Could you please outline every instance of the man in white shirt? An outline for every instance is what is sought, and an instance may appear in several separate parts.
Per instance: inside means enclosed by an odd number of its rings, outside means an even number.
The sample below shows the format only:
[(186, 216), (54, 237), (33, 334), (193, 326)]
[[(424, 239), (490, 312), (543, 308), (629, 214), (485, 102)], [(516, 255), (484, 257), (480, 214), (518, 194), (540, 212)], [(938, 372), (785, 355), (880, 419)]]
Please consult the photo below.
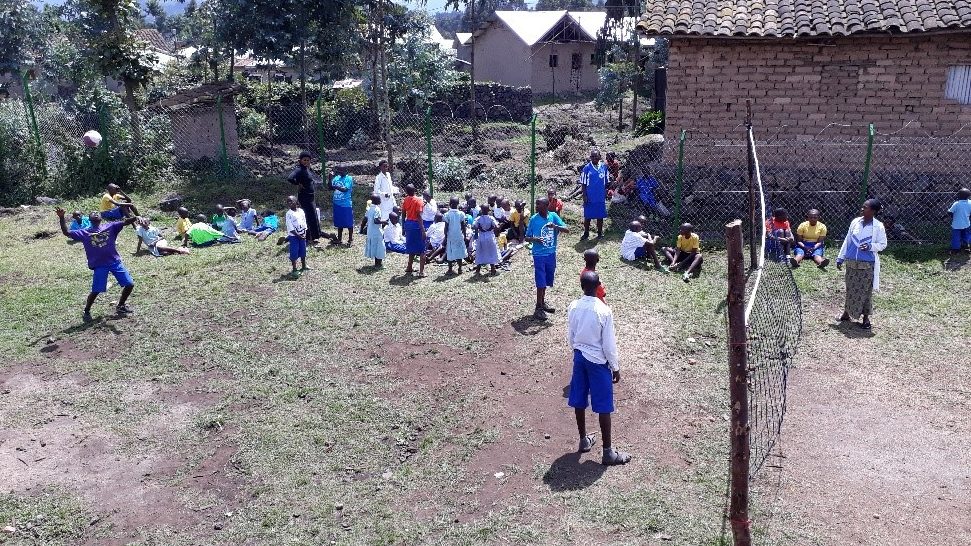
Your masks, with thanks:
[(397, 213), (392, 212), (389, 216), (389, 222), (383, 231), (385, 246), (387, 251), (396, 253), (407, 254), (402, 225), (399, 221), (399, 217)]
[(373, 193), (381, 196), (381, 206), (382, 218), (387, 218), (397, 204), (394, 195), (398, 192), (396, 187), (394, 186), (389, 168), (389, 164), (387, 160), (381, 160), (379, 163), (379, 172), (375, 179), (374, 188)]
[(602, 465), (622, 465), (630, 462), (631, 456), (612, 447), (611, 428), (611, 414), (614, 410), (613, 395), (613, 384), (620, 382), (619, 359), (612, 313), (609, 307), (597, 298), (596, 293), (600, 283), (599, 274), (586, 270), (581, 276), (581, 285), (584, 295), (569, 306), (567, 340), (574, 353), (574, 363), (568, 402), (575, 412), (580, 439), (579, 452), (590, 452), (595, 442), (595, 435), (586, 433), (585, 414), (589, 398), (592, 411), (598, 414), (603, 440)]
[(656, 269), (667, 273), (667, 269), (661, 265), (655, 249), (659, 236), (653, 236), (643, 231), (642, 224), (636, 220), (631, 222), (620, 244), (620, 253), (622, 258), (629, 261), (635, 261), (646, 256), (651, 258)]

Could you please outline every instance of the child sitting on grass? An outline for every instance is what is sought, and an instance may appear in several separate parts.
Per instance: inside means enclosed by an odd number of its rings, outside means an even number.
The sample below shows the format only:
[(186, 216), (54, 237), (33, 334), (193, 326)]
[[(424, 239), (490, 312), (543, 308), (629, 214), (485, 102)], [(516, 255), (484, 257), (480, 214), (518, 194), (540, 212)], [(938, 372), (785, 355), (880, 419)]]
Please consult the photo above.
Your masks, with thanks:
[(153, 256), (158, 257), (175, 254), (189, 254), (189, 249), (185, 248), (171, 247), (166, 240), (162, 237), (159, 229), (151, 225), (150, 219), (146, 217), (138, 218), (136, 231), (138, 238), (135, 253), (137, 256), (143, 242)]
[(91, 228), (91, 224), (89, 219), (82, 215), (81, 211), (74, 211), (71, 216), (72, 220), (69, 227), (69, 231), (87, 230)]
[(203, 213), (196, 216), (196, 223), (191, 225), (188, 232), (188, 236), (193, 246), (200, 247), (204, 247), (213, 245), (217, 243), (222, 234), (221, 232), (213, 228)]
[(216, 212), (212, 216), (210, 223), (213, 228), (217, 230), (222, 231), (224, 223), (226, 219), (225, 208), (222, 204), (217, 204), (215, 208), (216, 208)]
[(269, 209), (264, 211), (259, 227), (254, 228), (253, 233), (259, 241), (264, 241), (279, 229), (279, 220), (274, 211)]
[(113, 221), (122, 219), (129, 215), (129, 210), (135, 217), (139, 214), (137, 209), (129, 196), (122, 192), (119, 186), (115, 184), (108, 184), (106, 188), (106, 192), (102, 197), (100, 203), (100, 217), (105, 220)]
[(666, 273), (668, 270), (660, 263), (659, 258), (656, 252), (656, 245), (660, 237), (644, 232), (640, 221), (635, 220), (630, 223), (629, 228), (625, 233), (620, 245), (620, 253), (622, 258), (629, 261), (635, 261), (641, 258), (648, 257), (652, 260), (656, 269)]
[(240, 217), (238, 225), (239, 231), (254, 235), (258, 226), (258, 216), (256, 211), (251, 208), (251, 203), (249, 199), (243, 199), (236, 202), (240, 210)]
[(694, 228), (691, 223), (681, 224), (675, 247), (667, 247), (663, 249), (667, 259), (671, 265), (670, 271), (676, 272), (684, 270), (682, 280), (687, 284), (692, 274), (696, 276), (700, 275), (701, 267), (703, 260), (700, 248), (700, 238), (698, 234), (693, 232)]
[[(287, 231), (287, 235), (286, 239), (289, 244), (289, 257), (292, 268), (290, 275), (293, 278), (298, 278), (301, 274), (309, 269), (306, 263), (307, 241), (307, 222), (305, 213), (299, 205), (297, 198), (291, 195), (287, 199), (286, 227)], [(301, 267), (298, 272), (297, 265), (298, 258), (301, 263)]]
[(957, 195), (957, 199), (948, 210), (952, 217), (951, 224), (951, 240), (950, 253), (954, 254), (966, 247), (971, 252), (971, 191), (967, 188), (961, 188)]
[(776, 208), (773, 212), (772, 217), (766, 221), (766, 237), (768, 240), (766, 250), (769, 257), (782, 262), (791, 252), (794, 240), (787, 212), (784, 208)]
[(824, 245), (827, 232), (827, 227), (820, 220), (820, 212), (816, 209), (810, 209), (807, 214), (807, 220), (800, 224), (796, 231), (796, 238), (794, 254), (790, 261), (792, 268), (798, 268), (808, 254), (820, 270), (824, 270), (830, 263), (829, 259), (824, 258)]
[[(582, 282), (584, 273), (591, 272), (596, 273), (598, 264), (600, 260), (599, 252), (595, 249), (589, 249), (583, 252), (583, 258), (585, 263), (585, 267), (581, 271), (580, 277)], [(596, 293), (596, 297), (602, 302), (606, 303), (605, 299), (606, 293), (605, 286), (601, 283), (597, 286)]]
[(224, 213), (222, 225), (222, 235), (219, 240), (220, 243), (231, 244), (239, 243), (242, 241), (239, 237), (239, 226), (235, 218), (235, 209), (229, 208), (231, 209), (224, 209), (223, 213)]
[(432, 222), (426, 230), (426, 235), (428, 239), (429, 250), (427, 256), (428, 256), (426, 261), (430, 262), (444, 255), (445, 251), (444, 245), (445, 237), (445, 227), (444, 216), (440, 213), (436, 213)]
[(192, 226), (192, 223), (189, 217), (190, 215), (189, 211), (184, 207), (180, 207), (177, 211), (179, 218), (176, 223), (175, 228), (183, 248), (188, 247), (189, 241), (189, 232)]
[(403, 254), (407, 254), (406, 241), (403, 232), (403, 228), (399, 220), (399, 215), (393, 211), (389, 216), (388, 223), (384, 229), (383, 234), (386, 252)]

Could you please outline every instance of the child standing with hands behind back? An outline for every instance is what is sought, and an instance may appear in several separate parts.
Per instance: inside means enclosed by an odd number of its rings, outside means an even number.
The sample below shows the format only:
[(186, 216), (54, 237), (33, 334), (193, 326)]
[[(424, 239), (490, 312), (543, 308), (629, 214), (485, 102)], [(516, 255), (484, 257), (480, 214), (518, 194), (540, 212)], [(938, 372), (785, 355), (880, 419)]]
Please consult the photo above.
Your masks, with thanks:
[[(287, 204), (288, 210), (285, 217), (286, 221), (287, 236), (286, 238), (289, 244), (289, 255), (292, 267), (291, 278), (298, 278), (301, 273), (308, 270), (306, 263), (307, 239), (307, 222), (305, 212), (299, 207), (299, 203), (296, 197), (291, 195), (287, 199)], [(298, 272), (297, 265), (298, 258), (301, 262), (301, 268)]]

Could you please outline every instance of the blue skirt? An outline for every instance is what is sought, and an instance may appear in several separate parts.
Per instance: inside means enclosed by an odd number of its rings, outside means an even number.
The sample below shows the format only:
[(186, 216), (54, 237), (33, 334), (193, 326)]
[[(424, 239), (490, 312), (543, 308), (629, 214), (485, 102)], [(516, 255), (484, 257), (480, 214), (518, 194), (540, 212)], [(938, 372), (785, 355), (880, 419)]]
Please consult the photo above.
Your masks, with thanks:
[(404, 225), (404, 233), (406, 241), (406, 249), (408, 254), (413, 255), (423, 254), (425, 250), (425, 240), (422, 234), (422, 227), (418, 221), (410, 220), (405, 220)]
[(333, 213), (334, 220), (333, 221), (335, 228), (354, 228), (353, 207), (346, 207), (334, 206)]
[(605, 219), (607, 216), (607, 208), (605, 200), (601, 198), (597, 199), (591, 197), (583, 207), (584, 215), (584, 220), (597, 219)]

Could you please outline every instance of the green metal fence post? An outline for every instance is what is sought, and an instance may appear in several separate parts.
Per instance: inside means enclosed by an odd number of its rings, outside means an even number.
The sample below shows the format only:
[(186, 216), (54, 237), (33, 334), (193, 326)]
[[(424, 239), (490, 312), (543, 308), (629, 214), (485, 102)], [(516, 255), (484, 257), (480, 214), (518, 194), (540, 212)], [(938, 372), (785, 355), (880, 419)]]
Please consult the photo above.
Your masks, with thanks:
[(220, 140), (220, 153), (221, 157), (220, 159), (222, 164), (224, 175), (228, 177), (230, 173), (228, 161), (228, 154), (226, 142), (223, 114), (222, 97), (218, 95), (217, 100), (217, 110), (219, 118)]
[(875, 135), (875, 127), (873, 123), (868, 124), (868, 141), (863, 176), (861, 181), (860, 194), (860, 205), (868, 198), (869, 190), (869, 180), (871, 172), (873, 148)]
[(678, 159), (676, 174), (674, 199), (675, 199), (673, 222), (672, 230), (675, 235), (680, 231), (682, 208), (682, 194), (684, 166), (684, 151), (687, 134), (686, 130), (682, 129), (680, 133)]
[(432, 160), (432, 151), (431, 112), (431, 105), (426, 108), (424, 119), (424, 128), (426, 144), (426, 156), (427, 166), (428, 186), (429, 194), (434, 198), (434, 172)]
[(97, 150), (98, 163), (103, 166), (103, 171), (106, 177), (102, 184), (115, 183), (116, 179), (111, 158), (110, 149), (112, 137), (104, 105), (98, 104), (98, 119), (100, 132), (102, 137), (102, 141)]
[(36, 146), (39, 150), (41, 147), (41, 142), (38, 124), (36, 119), (32, 96), (30, 90), (28, 73), (26, 71), (22, 73), (22, 82), (24, 93), (25, 101), (27, 108), (32, 131)]
[(534, 114), (531, 119), (530, 144), (531, 148), (530, 159), (530, 170), (531, 192), (531, 196), (530, 207), (535, 207), (536, 198), (535, 194), (536, 184), (536, 128), (537, 114)]
[(322, 97), (318, 96), (316, 104), (316, 120), (318, 128), (318, 136), (319, 154), (322, 166), (321, 169), (321, 173), (327, 173), (327, 166), (326, 151), (324, 141), (325, 134), (322, 117)]

